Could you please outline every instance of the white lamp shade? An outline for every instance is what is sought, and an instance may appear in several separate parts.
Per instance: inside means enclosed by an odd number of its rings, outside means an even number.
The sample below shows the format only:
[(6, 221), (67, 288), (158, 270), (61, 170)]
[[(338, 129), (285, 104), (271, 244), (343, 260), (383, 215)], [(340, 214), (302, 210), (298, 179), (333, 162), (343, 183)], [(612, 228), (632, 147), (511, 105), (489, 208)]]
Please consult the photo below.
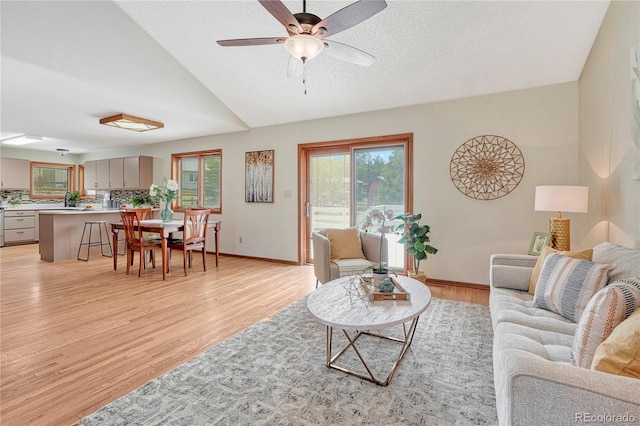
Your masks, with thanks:
[(577, 212), (578, 213), (584, 213), (588, 212), (588, 187), (584, 186), (537, 186), (535, 194), (535, 211)]

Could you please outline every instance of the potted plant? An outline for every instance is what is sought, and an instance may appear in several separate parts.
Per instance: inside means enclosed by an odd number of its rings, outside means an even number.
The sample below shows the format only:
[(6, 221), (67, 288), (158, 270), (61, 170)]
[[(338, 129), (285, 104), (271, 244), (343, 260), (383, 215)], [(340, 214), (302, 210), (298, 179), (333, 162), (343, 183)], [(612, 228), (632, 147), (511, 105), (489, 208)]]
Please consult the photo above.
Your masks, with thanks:
[(426, 225), (420, 225), (421, 214), (415, 214), (405, 213), (392, 218), (395, 220), (402, 220), (402, 223), (397, 226), (396, 231), (401, 233), (402, 237), (398, 242), (404, 244), (408, 255), (413, 255), (413, 270), (409, 272), (409, 276), (422, 282), (426, 282), (426, 276), (423, 272), (419, 270), (420, 261), (426, 259), (429, 254), (435, 255), (439, 250), (429, 244), (430, 240), (429, 236), (430, 226)]
[(79, 201), (80, 197), (78, 190), (74, 192), (67, 192), (65, 198), (65, 207), (76, 207), (76, 205)]
[(135, 195), (128, 200), (132, 203), (132, 204), (134, 208), (137, 208), (145, 206), (145, 205), (150, 206), (153, 204), (153, 200), (150, 195), (146, 194), (142, 195)]
[(379, 260), (377, 265), (373, 265), (364, 269), (366, 270), (372, 270), (374, 281), (381, 281), (388, 276), (389, 271), (386, 267), (383, 261), (384, 257), (385, 237), (386, 234), (393, 231), (393, 226), (385, 224), (387, 220), (393, 220), (393, 210), (389, 209), (380, 209), (374, 208), (369, 211), (361, 227), (368, 233), (369, 228), (375, 224), (379, 224), (377, 231), (381, 234)]

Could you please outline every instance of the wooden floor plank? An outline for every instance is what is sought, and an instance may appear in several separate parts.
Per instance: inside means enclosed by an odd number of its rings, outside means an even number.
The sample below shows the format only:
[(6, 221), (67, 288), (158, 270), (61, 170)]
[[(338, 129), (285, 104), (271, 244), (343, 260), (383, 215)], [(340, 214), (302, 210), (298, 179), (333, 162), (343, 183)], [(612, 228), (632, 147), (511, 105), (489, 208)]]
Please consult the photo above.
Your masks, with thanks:
[[(180, 256), (174, 256), (167, 280), (163, 282), (161, 268), (142, 270), (142, 278), (137, 278), (137, 265), (127, 277), (121, 257), (119, 271), (113, 271), (112, 260), (92, 251), (89, 262), (69, 261), (51, 263), (40, 261), (37, 244), (0, 248), (0, 422), (3, 426), (42, 425), (72, 425), (86, 415), (199, 354), (215, 343), (229, 337), (256, 322), (272, 316), (280, 309), (301, 299), (316, 287), (312, 266), (298, 266), (222, 255), (217, 269), (213, 255), (208, 255), (207, 272), (202, 272), (202, 259), (194, 255), (192, 271), (185, 278)], [(444, 285), (431, 287), (434, 297), (488, 304), (488, 291)]]

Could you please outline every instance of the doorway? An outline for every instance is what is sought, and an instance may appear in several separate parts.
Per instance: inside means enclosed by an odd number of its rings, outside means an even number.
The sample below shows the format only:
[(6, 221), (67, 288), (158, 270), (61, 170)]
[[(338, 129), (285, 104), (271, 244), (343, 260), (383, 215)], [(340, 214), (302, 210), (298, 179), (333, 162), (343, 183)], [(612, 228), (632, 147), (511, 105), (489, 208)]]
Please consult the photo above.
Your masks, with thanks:
[[(361, 227), (366, 214), (372, 209), (391, 209), (395, 215), (412, 211), (412, 133), (387, 136), (306, 144), (299, 145), (300, 231), (300, 257), (303, 263), (313, 263), (311, 233), (321, 229), (334, 228)], [(387, 234), (389, 250), (389, 267), (401, 271), (405, 270), (406, 258), (403, 245), (396, 243), (400, 236), (393, 234)], [(368, 232), (377, 232), (374, 228)]]

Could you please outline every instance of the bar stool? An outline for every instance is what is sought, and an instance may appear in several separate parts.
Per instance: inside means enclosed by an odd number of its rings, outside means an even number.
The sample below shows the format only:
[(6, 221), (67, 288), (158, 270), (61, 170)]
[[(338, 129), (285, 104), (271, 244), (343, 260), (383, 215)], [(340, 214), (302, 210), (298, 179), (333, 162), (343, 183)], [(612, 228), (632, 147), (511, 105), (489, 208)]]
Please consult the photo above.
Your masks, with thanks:
[[(112, 249), (107, 226), (106, 221), (86, 221), (84, 225), (82, 236), (78, 251), (77, 260), (88, 261), (89, 259), (90, 248), (94, 246), (100, 246), (102, 256), (109, 257), (113, 257), (113, 251)], [(99, 241), (92, 241), (92, 232), (94, 225), (98, 227)], [(83, 246), (87, 246), (87, 254), (86, 258), (81, 258), (80, 253)], [(88, 226), (89, 228), (88, 242), (84, 242), (84, 237)], [(104, 246), (109, 246), (109, 254), (105, 254), (104, 250)], [(106, 239), (105, 243), (103, 239), (103, 228)]]

